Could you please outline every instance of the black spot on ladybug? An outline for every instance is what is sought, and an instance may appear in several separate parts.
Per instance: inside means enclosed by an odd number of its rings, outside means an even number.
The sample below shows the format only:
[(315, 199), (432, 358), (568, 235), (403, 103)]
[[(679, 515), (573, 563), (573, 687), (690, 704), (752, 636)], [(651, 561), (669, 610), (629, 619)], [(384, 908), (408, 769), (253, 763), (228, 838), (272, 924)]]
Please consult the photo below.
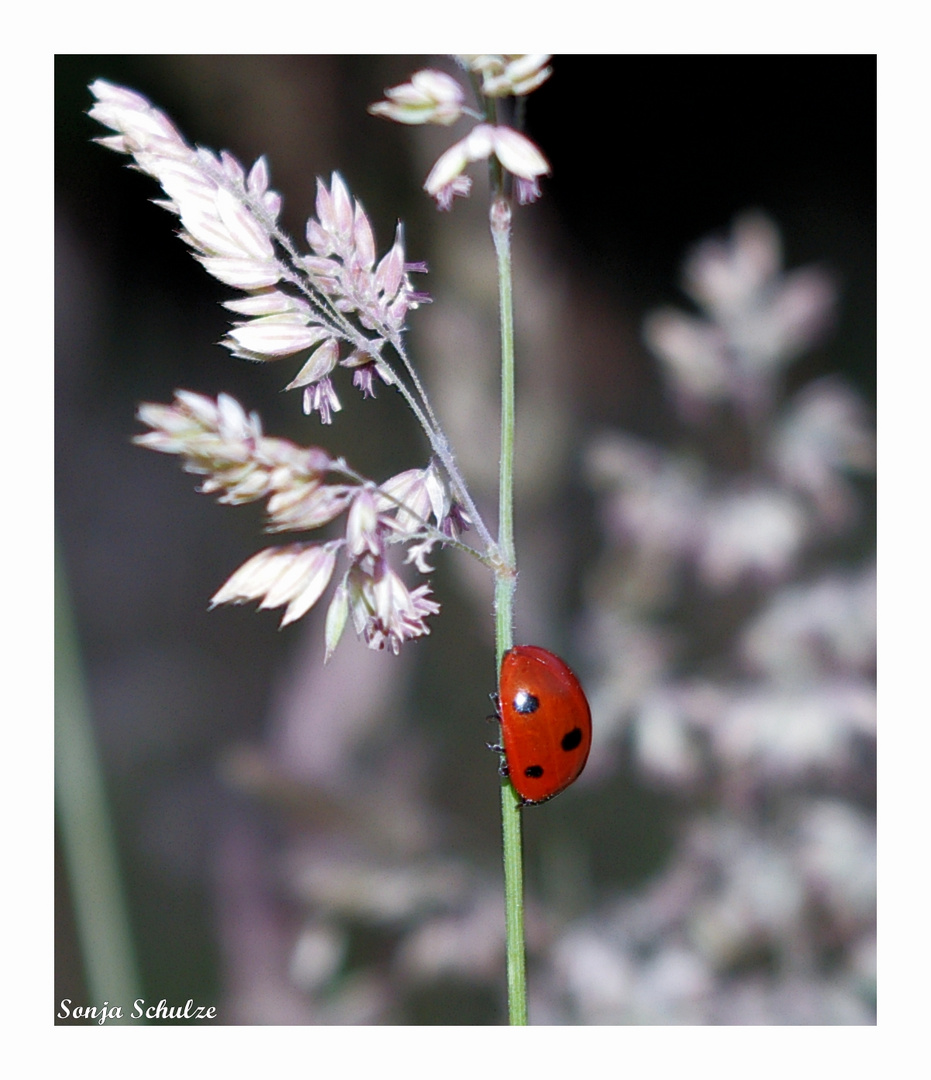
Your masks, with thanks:
[(539, 707), (539, 699), (527, 690), (520, 689), (513, 699), (513, 707), (515, 711), (521, 714), (529, 714), (535, 712)]
[(582, 740), (582, 733), (579, 727), (575, 727), (564, 735), (561, 740), (561, 746), (562, 750), (567, 752), (577, 749)]
[(529, 778), (538, 779), (543, 776), (544, 771), (541, 765), (533, 765), (525, 768), (524, 775)]

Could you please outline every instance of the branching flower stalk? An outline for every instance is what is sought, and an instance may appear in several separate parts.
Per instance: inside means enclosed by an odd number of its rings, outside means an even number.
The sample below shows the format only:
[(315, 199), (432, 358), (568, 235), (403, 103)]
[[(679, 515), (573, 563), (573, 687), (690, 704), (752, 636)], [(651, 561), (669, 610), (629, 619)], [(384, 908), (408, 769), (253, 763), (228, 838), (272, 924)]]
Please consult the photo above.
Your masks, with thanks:
[[(434, 547), (456, 546), (494, 571), (497, 665), (511, 645), (516, 564), (513, 534), (514, 344), (510, 257), (511, 187), (521, 205), (540, 197), (539, 179), (550, 167), (533, 142), (501, 119), (509, 111), (521, 118), (524, 98), (549, 77), (548, 55), (475, 55), (456, 58), (471, 80), (478, 108), (468, 106), (461, 83), (445, 72), (422, 70), (370, 108), (370, 112), (402, 123), (451, 125), (466, 116), (478, 121), (433, 166), (423, 186), (443, 211), (470, 192), (469, 164), (487, 160), (491, 177), (491, 230), (497, 259), (501, 318), (502, 410), (499, 537), (495, 541), (474, 502), (403, 341), (407, 313), (431, 299), (412, 285), (411, 274), (427, 272), (424, 264), (405, 261), (403, 225), (397, 225), (393, 246), (378, 260), (370, 219), (338, 173), (317, 182), (316, 213), (307, 223), (305, 255), (277, 224), (282, 200), (271, 188), (264, 156), (247, 171), (232, 154), (189, 145), (165, 114), (136, 92), (98, 79), (90, 88), (96, 100), (89, 114), (113, 132), (97, 141), (132, 158), (134, 167), (158, 180), (167, 198), (154, 200), (181, 220), (180, 235), (207, 272), (245, 295), (223, 305), (237, 317), (221, 343), (235, 356), (260, 363), (298, 357), (302, 364), (285, 388), (302, 390), (303, 411), (329, 425), (342, 406), (332, 379), (338, 367), (347, 368), (364, 398), (375, 397), (378, 382), (400, 392), (425, 433), (433, 456), (429, 462), (376, 484), (318, 446), (305, 447), (264, 434), (260, 420), (225, 393), (214, 399), (179, 389), (172, 404), (142, 404), (137, 417), (150, 429), (134, 441), (156, 451), (179, 455), (186, 470), (204, 477), (200, 490), (232, 505), (265, 499), (268, 532), (309, 532), (344, 520), (344, 533), (318, 542), (302, 540), (261, 550), (240, 567), (212, 598), (211, 605), (258, 601), (260, 608), (283, 608), (282, 627), (304, 615), (318, 602), (343, 564), (325, 619), (325, 660), (330, 658), (349, 622), (368, 647), (398, 652), (403, 641), (430, 633), (426, 619), (440, 611), (427, 582), (411, 588), (391, 562), (397, 547), (406, 549), (405, 563), (426, 576)], [(509, 782), (502, 783), (510, 1022), (527, 1023), (519, 800)], [(471, 527), (479, 537), (474, 547), (459, 538)]]

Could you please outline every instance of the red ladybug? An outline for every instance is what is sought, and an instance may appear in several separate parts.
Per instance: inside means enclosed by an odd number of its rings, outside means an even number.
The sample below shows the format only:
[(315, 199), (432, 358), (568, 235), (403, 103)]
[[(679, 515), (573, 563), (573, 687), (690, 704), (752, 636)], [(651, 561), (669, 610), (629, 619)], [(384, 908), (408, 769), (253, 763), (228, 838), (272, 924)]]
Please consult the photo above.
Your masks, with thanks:
[(578, 679), (565, 662), (548, 650), (535, 646), (517, 646), (506, 652), (502, 663), (499, 687), (499, 710), (508, 777), (524, 805), (541, 803), (559, 794), (580, 775), (588, 758), (592, 735), (590, 707)]

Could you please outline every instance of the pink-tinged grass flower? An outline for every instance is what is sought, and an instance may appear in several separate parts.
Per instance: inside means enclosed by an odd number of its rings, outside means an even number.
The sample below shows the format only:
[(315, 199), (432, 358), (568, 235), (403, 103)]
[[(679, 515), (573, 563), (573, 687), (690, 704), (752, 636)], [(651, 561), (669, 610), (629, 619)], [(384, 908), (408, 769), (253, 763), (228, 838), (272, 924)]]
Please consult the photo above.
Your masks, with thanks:
[(389, 525), (398, 533), (414, 536), (422, 533), (432, 517), (438, 533), (431, 538), (434, 543), (444, 538), (455, 539), (470, 526), (468, 516), (453, 498), (434, 461), (425, 469), (413, 469), (400, 473), (381, 484), (378, 490), (380, 511)]
[(435, 537), (430, 536), (417, 543), (410, 543), (404, 563), (415, 566), (419, 573), (426, 574), (431, 573), (435, 568), (426, 561), (431, 554), (434, 547), (440, 541)]
[[(415, 469), (407, 470), (385, 481), (379, 488), (380, 508), (385, 515), (391, 515), (392, 526), (399, 532), (416, 533), (422, 530), (432, 514), (440, 522), (440, 514), (436, 514), (438, 498), (436, 488), (439, 482), (434, 468), (430, 467), (426, 469)], [(442, 496), (438, 505), (442, 508)]]
[(699, 317), (668, 308), (653, 314), (644, 325), (646, 342), (663, 364), (684, 413), (697, 417), (707, 405), (732, 400), (746, 415), (764, 409), (780, 371), (819, 338), (831, 320), (834, 306), (834, 288), (827, 274), (817, 268), (805, 268), (788, 273), (782, 272), (780, 236), (771, 222), (759, 213), (738, 217), (728, 240), (706, 240), (697, 246), (686, 261), (683, 276), (685, 290), (703, 312)]
[(334, 569), (340, 541), (323, 544), (294, 544), (283, 547), (265, 549), (243, 564), (211, 599), (211, 607), (227, 603), (239, 604), (259, 599), (259, 609), (271, 609), (288, 604), (281, 622), (282, 627), (302, 617), (318, 600), (328, 585)]
[[(428, 70), (416, 73), (408, 83), (385, 92), (388, 99), (371, 106), (370, 113), (405, 123), (451, 123), (465, 113), (476, 118), (497, 116), (497, 109), (492, 106), (491, 99), (528, 94), (540, 86), (552, 73), (549, 54), (476, 54), (458, 56), (459, 63), (481, 78), (480, 96), (487, 111), (477, 112), (464, 106), (462, 89), (456, 81), (443, 73)], [(530, 203), (540, 197), (539, 177), (551, 171), (548, 163), (538, 148), (525, 136), (506, 125), (480, 122), (464, 137), (443, 153), (431, 169), (424, 186), (442, 210), (449, 210), (455, 198), (469, 196), (472, 180), (463, 173), (469, 164), (494, 157), (514, 179), (515, 194), (520, 204)]]
[(471, 192), (472, 184), (471, 177), (464, 175), (457, 175), (450, 182), (438, 188), (434, 195), (439, 209), (445, 211), (451, 210), (455, 197), (468, 198)]
[[(309, 317), (295, 311), (284, 313), (267, 315), (237, 326), (230, 331), (228, 337), (221, 343), (229, 347), (234, 356), (247, 359), (274, 359), (298, 353), (315, 345), (327, 338), (330, 331), (320, 326), (308, 325)], [(294, 380), (288, 387), (305, 385)]]
[(339, 348), (337, 341), (330, 337), (312, 354), (294, 379), (284, 389), (290, 389), (307, 387), (327, 377), (335, 369), (338, 359)]
[[(819, 272), (782, 273), (778, 235), (767, 221), (743, 218), (729, 241), (701, 244), (686, 266), (686, 288), (702, 314), (672, 316), (649, 329), (682, 401), (737, 405), (717, 411), (691, 409), (687, 439), (676, 437), (676, 453), (621, 437), (603, 438), (591, 455), (592, 472), (607, 490), (603, 516), (615, 545), (591, 583), (590, 642), (608, 674), (591, 698), (605, 741), (623, 736), (640, 773), (712, 813), (698, 816), (637, 916), (653, 910), (668, 939), (671, 911), (676, 936), (700, 942), (719, 1019), (736, 985), (757, 1014), (783, 1022), (806, 976), (781, 983), (754, 969), (746, 979), (732, 980), (735, 959), (801, 942), (806, 955), (818, 955), (829, 927), (832, 973), (839, 953), (851, 967), (863, 934), (874, 940), (875, 838), (866, 815), (837, 796), (846, 789), (857, 803), (871, 787), (876, 717), (874, 677), (876, 584), (874, 561), (852, 569), (850, 540), (831, 552), (832, 535), (856, 519), (858, 492), (845, 473), (870, 470), (876, 453), (862, 401), (836, 377), (816, 380), (796, 392), (779, 379), (802, 341), (812, 344), (829, 283)], [(843, 1007), (862, 1018), (859, 984)], [(820, 789), (831, 797), (820, 805), (797, 797)], [(761, 1007), (760, 989), (769, 981), (772, 1000)]]
[(552, 73), (552, 68), (548, 66), (551, 54), (514, 54), (508, 55), (483, 54), (459, 56), (471, 71), (482, 74), (482, 92), (486, 97), (523, 96), (538, 88)]
[(440, 524), (440, 530), (444, 535), (453, 540), (457, 540), (461, 535), (472, 527), (472, 521), (465, 509), (460, 503), (453, 501)]
[(426, 69), (415, 73), (409, 82), (384, 91), (387, 100), (370, 105), (368, 111), (373, 115), (382, 116), (400, 123), (411, 124), (433, 123), (448, 126), (455, 122), (463, 113), (464, 91), (455, 79), (443, 72), (430, 69)]
[[(118, 133), (99, 139), (104, 146), (132, 156), (137, 167), (157, 179), (168, 198), (156, 201), (181, 219), (181, 235), (206, 270), (223, 282), (251, 295), (224, 305), (242, 317), (220, 342), (236, 356), (255, 361), (275, 360), (317, 348), (288, 388), (304, 388), (303, 407), (329, 424), (341, 404), (329, 377), (338, 360), (339, 342), (345, 342), (353, 355), (368, 355), (375, 367), (358, 366), (353, 382), (367, 396), (373, 396), (373, 373), (389, 384), (397, 382), (382, 352), (388, 340), (398, 349), (407, 313), (431, 298), (413, 287), (410, 274), (427, 270), (423, 263), (406, 263), (402, 227), (399, 223), (391, 249), (379, 260), (372, 226), (360, 203), (353, 199), (338, 172), (333, 174), (329, 186), (318, 180), (315, 219), (308, 221), (305, 235), (313, 253), (302, 257), (277, 225), (281, 197), (268, 189), (268, 167), (263, 157), (247, 172), (231, 154), (191, 147), (164, 114), (136, 92), (99, 80), (90, 87), (96, 99), (89, 115)], [(427, 79), (423, 86), (443, 87), (443, 79)]]
[(469, 189), (462, 183), (464, 170), (469, 164), (495, 156), (503, 168), (525, 184), (521, 189), (525, 201), (531, 201), (534, 191), (538, 192), (537, 178), (550, 172), (550, 165), (534, 143), (525, 136), (511, 128), (499, 125), (479, 124), (466, 136), (443, 153), (434, 165), (424, 184), (425, 190), (436, 199), (441, 208), (448, 208), (454, 195), (467, 194)]
[[(422, 386), (406, 354), (401, 334), (407, 312), (430, 298), (412, 287), (410, 275), (427, 267), (405, 260), (403, 229), (399, 222), (391, 248), (379, 259), (370, 220), (337, 172), (317, 184), (316, 215), (305, 227), (311, 255), (300, 255), (277, 223), (281, 197), (268, 189), (268, 167), (261, 157), (248, 172), (227, 151), (219, 154), (190, 146), (166, 117), (138, 93), (98, 80), (91, 88), (96, 100), (90, 114), (116, 133), (99, 140), (111, 149), (132, 156), (137, 167), (157, 179), (167, 196), (157, 202), (181, 219), (182, 237), (211, 274), (248, 294), (224, 305), (238, 317), (221, 343), (235, 355), (259, 362), (304, 354), (302, 365), (286, 389), (302, 389), (304, 412), (317, 412), (327, 425), (342, 407), (331, 377), (338, 366), (348, 368), (364, 397), (374, 396), (374, 376), (399, 389), (418, 418), (452, 486), (474, 508)], [(470, 518), (451, 495), (435, 464), (389, 480), (382, 489), (323, 451), (264, 436), (259, 419), (225, 394), (214, 400), (180, 390), (172, 405), (142, 404), (138, 418), (151, 429), (134, 440), (140, 445), (180, 457), (186, 470), (204, 476), (200, 489), (229, 504), (267, 499), (268, 532), (331, 530), (345, 513), (345, 537), (266, 549), (247, 561), (214, 596), (213, 604), (258, 600), (261, 608), (286, 607), (282, 626), (304, 615), (327, 589), (340, 554), (349, 562), (327, 611), (326, 627), (328, 657), (350, 619), (369, 647), (397, 651), (402, 641), (428, 633), (425, 618), (439, 610), (426, 584), (410, 589), (386, 561), (391, 546), (407, 546), (407, 562), (428, 573), (427, 555), (435, 544), (453, 541)], [(454, 81), (437, 73), (423, 73), (411, 85), (436, 122), (452, 121), (462, 95)], [(390, 343), (408, 376), (400, 379), (383, 352)], [(504, 134), (498, 138), (502, 154), (521, 153)], [(406, 90), (393, 95), (396, 103), (417, 104)], [(494, 543), (476, 514), (486, 545)]]
[[(384, 482), (378, 489), (379, 503), (385, 525), (402, 537), (407, 536), (408, 551), (405, 561), (414, 565), (422, 574), (432, 572), (433, 568), (426, 561), (437, 543), (443, 544), (448, 540), (456, 540), (469, 526), (470, 522), (462, 507), (454, 501), (434, 462), (428, 468), (407, 470)], [(429, 530), (431, 516), (436, 525), (435, 531)]]
[(221, 492), (220, 501), (234, 504), (261, 499), (278, 491), (320, 486), (322, 477), (336, 464), (325, 451), (316, 447), (302, 448), (286, 440), (268, 437), (263, 434), (260, 420), (255, 413), (247, 415), (240, 404), (227, 394), (220, 394), (216, 401), (188, 391), (178, 390), (174, 404), (169, 406), (147, 403), (139, 407), (138, 418), (153, 430), (134, 438), (136, 444), (164, 453), (178, 454), (185, 459), (185, 471), (208, 476), (200, 488), (205, 493)]
[(340, 411), (342, 407), (329, 375), (337, 365), (339, 350), (338, 341), (329, 337), (309, 358), (297, 375), (285, 389), (304, 388), (303, 399), (303, 410), (306, 416), (318, 411), (322, 423), (331, 424), (333, 412)]
[(379, 519), (374, 492), (371, 488), (365, 487), (356, 494), (348, 516), (346, 535), (347, 551), (354, 560), (358, 560), (367, 555), (378, 557), (383, 556), (385, 548), (383, 535), (384, 529)]
[(281, 198), (267, 189), (267, 164), (260, 158), (248, 174), (231, 154), (216, 155), (190, 147), (167, 117), (141, 95), (99, 79), (90, 87), (97, 100), (89, 115), (118, 133), (98, 140), (109, 148), (132, 156), (138, 168), (157, 179), (169, 198), (158, 203), (179, 216), (183, 228), (182, 235), (206, 270), (225, 283), (248, 291), (275, 285), (283, 275), (269, 233), (276, 220)]
[(399, 576), (387, 565), (381, 564), (373, 574), (365, 574), (357, 566), (351, 570), (347, 581), (349, 610), (357, 633), (369, 647), (380, 650), (386, 648), (397, 654), (403, 641), (430, 633), (425, 618), (439, 611), (439, 605), (428, 598), (431, 591), (426, 583), (410, 591)]
[[(425, 265), (405, 262), (403, 228), (398, 225), (393, 246), (377, 264), (375, 243), (370, 223), (360, 203), (352, 199), (339, 173), (333, 173), (329, 190), (322, 180), (317, 181), (317, 220), (312, 218), (307, 222), (306, 238), (314, 254), (303, 258), (302, 265), (339, 311), (356, 312), (363, 327), (390, 337), (402, 328), (408, 311), (430, 300), (427, 294), (414, 290), (409, 273), (425, 271)], [(371, 353), (378, 353), (378, 340), (369, 343)]]
[(306, 483), (293, 483), (287, 487), (276, 489), (270, 496), (267, 506), (269, 517), (268, 531), (272, 532), (312, 530), (328, 524), (336, 519), (352, 504), (356, 491), (355, 485), (339, 484), (326, 484), (316, 479)]
[(190, 149), (181, 135), (165, 114), (154, 108), (144, 96), (127, 88), (114, 85), (103, 79), (98, 79), (90, 87), (97, 100), (90, 113), (95, 119), (116, 131), (117, 135), (104, 137), (99, 140), (101, 144), (122, 153), (130, 154), (149, 149), (158, 149), (166, 158), (174, 156), (181, 160), (186, 159)]
[(264, 435), (258, 416), (248, 413), (231, 397), (221, 394), (217, 400), (179, 390), (172, 405), (143, 404), (138, 418), (152, 430), (135, 438), (138, 445), (181, 456), (186, 470), (206, 476), (200, 491), (217, 495), (222, 503), (242, 503), (267, 498), (268, 532), (309, 531), (330, 525), (346, 512), (345, 536), (322, 543), (299, 543), (265, 549), (246, 562), (211, 599), (212, 606), (258, 600), (262, 609), (287, 606), (281, 626), (299, 619), (318, 601), (332, 578), (339, 554), (347, 558), (349, 566), (331, 601), (326, 620), (327, 656), (331, 655), (351, 615), (358, 633), (370, 648), (398, 650), (402, 641), (428, 633), (424, 619), (439, 610), (425, 585), (410, 589), (386, 561), (388, 544), (406, 544), (410, 548), (407, 560), (423, 573), (431, 571), (424, 558), (433, 544), (447, 540), (440, 527), (452, 504), (436, 466), (400, 473), (378, 488), (317, 447), (306, 448)]
[(536, 179), (527, 179), (519, 177), (515, 177), (514, 186), (519, 205), (526, 205), (534, 202), (541, 197), (541, 189), (539, 183)]

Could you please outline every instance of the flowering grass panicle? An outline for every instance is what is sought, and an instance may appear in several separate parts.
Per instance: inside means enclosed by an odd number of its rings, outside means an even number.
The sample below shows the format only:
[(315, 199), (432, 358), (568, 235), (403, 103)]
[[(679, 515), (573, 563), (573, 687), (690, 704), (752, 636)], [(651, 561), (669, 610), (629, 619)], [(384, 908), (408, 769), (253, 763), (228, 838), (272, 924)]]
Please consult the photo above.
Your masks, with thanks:
[(201, 492), (217, 494), (222, 503), (237, 504), (266, 499), (269, 532), (310, 531), (328, 525), (346, 513), (345, 536), (320, 543), (297, 543), (265, 549), (246, 562), (212, 598), (212, 605), (259, 600), (260, 609), (286, 606), (281, 626), (302, 617), (322, 596), (342, 556), (348, 564), (327, 611), (326, 656), (332, 655), (350, 615), (357, 634), (372, 648), (389, 648), (396, 653), (403, 641), (429, 633), (426, 618), (440, 609), (425, 583), (411, 590), (388, 562), (392, 545), (408, 545), (408, 559), (422, 574), (431, 571), (424, 558), (436, 543), (449, 543), (462, 521), (438, 469), (431, 463), (427, 468), (406, 470), (377, 487), (319, 447), (305, 447), (264, 435), (259, 417), (247, 413), (231, 396), (222, 394), (215, 400), (181, 389), (172, 405), (142, 404), (138, 418), (152, 430), (135, 438), (136, 443), (160, 452), (180, 455), (186, 470), (204, 476)]
[(699, 432), (709, 427), (715, 409), (734, 414), (734, 438), (747, 448), (746, 458), (739, 458), (736, 477), (710, 465), (708, 455), (664, 452), (615, 433), (592, 446), (591, 471), (606, 492), (606, 511), (618, 538), (632, 545), (642, 559), (657, 558), (661, 551), (680, 564), (692, 564), (704, 585), (723, 591), (748, 580), (777, 581), (789, 573), (826, 526), (843, 527), (853, 519), (856, 500), (849, 477), (870, 472), (874, 463), (874, 443), (862, 401), (837, 378), (816, 379), (779, 407), (779, 396), (785, 371), (798, 356), (816, 343), (833, 314), (835, 292), (826, 274), (814, 266), (783, 272), (778, 231), (766, 217), (756, 214), (739, 217), (728, 240), (705, 240), (685, 262), (686, 291), (704, 311), (701, 317), (668, 308), (647, 317), (644, 339), (663, 364), (678, 414)]
[(548, 54), (507, 55), (484, 54), (458, 56), (459, 63), (473, 76), (480, 79), (480, 93), (486, 105), (486, 114), (466, 108), (462, 88), (447, 74), (427, 69), (414, 73), (410, 82), (385, 90), (386, 99), (369, 107), (372, 114), (408, 124), (434, 123), (448, 126), (466, 114), (479, 121), (467, 134), (446, 150), (434, 164), (424, 184), (425, 191), (436, 199), (439, 209), (449, 210), (455, 197), (470, 195), (472, 181), (464, 171), (472, 163), (494, 159), (513, 179), (518, 200), (522, 205), (540, 197), (539, 178), (550, 172), (549, 163), (533, 142), (512, 126), (500, 123), (498, 113), (503, 99), (523, 97), (541, 85), (551, 74)]
[[(237, 357), (264, 362), (297, 357), (302, 363), (285, 388), (302, 390), (304, 411), (329, 424), (342, 407), (333, 379), (338, 368), (346, 368), (364, 398), (374, 397), (377, 382), (400, 391), (425, 431), (435, 455), (425, 468), (406, 470), (380, 487), (317, 447), (305, 448), (263, 435), (260, 420), (223, 393), (215, 400), (179, 390), (172, 405), (143, 404), (138, 418), (152, 430), (136, 439), (139, 445), (183, 457), (186, 470), (206, 476), (200, 489), (232, 504), (267, 498), (268, 531), (307, 531), (327, 526), (346, 513), (346, 532), (342, 538), (266, 549), (245, 563), (213, 598), (213, 604), (258, 600), (263, 608), (286, 606), (282, 626), (302, 616), (320, 599), (343, 557), (348, 564), (331, 599), (326, 622), (326, 654), (329, 659), (350, 617), (357, 633), (371, 647), (398, 650), (403, 641), (428, 633), (426, 618), (440, 610), (425, 583), (410, 589), (388, 560), (393, 546), (407, 545), (407, 563), (423, 574), (433, 570), (426, 560), (435, 546), (453, 543), (484, 559), (495, 547), (475, 508), (424, 390), (405, 352), (402, 335), (408, 312), (430, 298), (412, 287), (410, 273), (426, 271), (425, 264), (406, 263), (401, 223), (389, 252), (378, 258), (371, 222), (338, 173), (317, 184), (316, 213), (304, 230), (310, 252), (302, 255), (278, 226), (281, 197), (268, 187), (268, 168), (262, 157), (247, 171), (232, 155), (190, 146), (168, 118), (137, 92), (98, 79), (91, 88), (96, 100), (89, 114), (116, 133), (97, 140), (109, 148), (131, 156), (136, 168), (156, 178), (168, 198), (155, 200), (180, 218), (181, 236), (207, 271), (247, 295), (224, 303), (237, 317), (221, 343)], [(449, 93), (449, 83), (435, 75), (418, 80), (418, 95)], [(486, 554), (461, 544), (459, 535), (472, 524), (478, 528)], [(385, 350), (390, 344), (397, 359), (390, 361)]]
[(702, 311), (700, 317), (666, 307), (650, 316), (644, 329), (647, 343), (663, 365), (684, 416), (704, 417), (708, 407), (723, 402), (734, 404), (747, 418), (770, 407), (775, 388), (784, 366), (812, 347), (828, 326), (833, 315), (835, 290), (827, 273), (816, 266), (785, 273), (781, 267), (781, 241), (773, 222), (760, 213), (749, 213), (738, 218), (728, 239), (709, 239), (696, 246), (685, 262), (683, 276), (684, 291)]
[[(702, 310), (701, 317), (667, 309), (646, 320), (645, 340), (663, 364), (673, 402), (685, 424), (675, 452), (613, 432), (592, 441), (590, 473), (600, 492), (607, 546), (589, 605), (590, 640), (604, 671), (591, 700), (604, 743), (623, 741), (640, 782), (671, 793), (687, 815), (664, 870), (643, 890), (591, 924), (569, 928), (552, 961), (575, 987), (575, 1015), (580, 1022), (781, 1023), (871, 1023), (875, 943), (875, 827), (870, 810), (875, 730), (876, 569), (869, 548), (854, 562), (859, 515), (875, 453), (867, 408), (854, 389), (835, 376), (818, 378), (791, 393), (786, 375), (791, 363), (817, 340), (834, 310), (834, 287), (819, 268), (783, 271), (778, 232), (770, 220), (755, 214), (738, 219), (729, 238), (702, 242), (685, 261), (686, 291)], [(601, 973), (592, 961), (597, 940)]]
[[(356, 385), (371, 396), (373, 371), (388, 385), (397, 381), (382, 352), (386, 341), (398, 347), (407, 312), (430, 298), (411, 286), (410, 272), (427, 270), (424, 265), (405, 263), (402, 227), (398, 226), (393, 247), (378, 261), (372, 227), (360, 203), (353, 200), (340, 176), (334, 172), (329, 186), (318, 180), (317, 219), (308, 221), (306, 233), (312, 254), (302, 256), (278, 225), (281, 197), (268, 188), (268, 165), (261, 156), (247, 173), (234, 155), (190, 147), (168, 118), (138, 93), (99, 79), (90, 87), (97, 100), (89, 115), (118, 133), (98, 139), (102, 145), (132, 156), (136, 167), (157, 179), (169, 198), (155, 201), (181, 218), (181, 236), (207, 271), (226, 284), (249, 294), (246, 298), (225, 302), (225, 306), (239, 316), (222, 342), (235, 356), (261, 362), (302, 355), (304, 363), (287, 388), (303, 388), (304, 409), (328, 424), (341, 405), (330, 378), (338, 363), (357, 370)], [(366, 366), (370, 374), (357, 375)]]
[[(309, 252), (302, 254), (277, 224), (282, 198), (269, 187), (268, 165), (262, 156), (247, 171), (233, 155), (190, 145), (169, 118), (138, 92), (98, 79), (90, 88), (96, 100), (89, 115), (115, 133), (97, 139), (102, 145), (133, 158), (134, 167), (156, 179), (167, 197), (155, 201), (180, 218), (182, 238), (207, 272), (246, 295), (224, 303), (236, 317), (221, 342), (234, 356), (264, 363), (294, 357), (301, 362), (285, 388), (302, 390), (303, 410), (329, 425), (342, 406), (334, 380), (338, 368), (346, 368), (364, 399), (375, 397), (378, 382), (400, 392), (424, 430), (434, 455), (427, 468), (408, 470), (379, 487), (317, 448), (304, 449), (263, 435), (258, 418), (224, 394), (215, 401), (179, 390), (173, 406), (142, 405), (138, 417), (153, 430), (137, 439), (138, 444), (183, 457), (186, 470), (206, 475), (201, 490), (234, 504), (267, 497), (269, 531), (318, 529), (347, 513), (344, 538), (265, 550), (246, 563), (214, 597), (213, 603), (259, 600), (261, 608), (287, 605), (281, 625), (301, 617), (323, 595), (341, 554), (349, 563), (328, 609), (326, 636), (329, 658), (350, 616), (357, 632), (371, 647), (397, 650), (404, 640), (427, 633), (426, 617), (439, 609), (425, 584), (410, 590), (386, 559), (392, 545), (407, 544), (407, 563), (423, 574), (433, 569), (427, 560), (436, 544), (455, 544), (495, 566), (498, 548), (475, 507), (423, 387), (407, 355), (402, 337), (408, 313), (430, 298), (412, 286), (410, 274), (427, 271), (425, 264), (406, 262), (402, 225), (398, 223), (392, 247), (379, 259), (372, 225), (362, 206), (335, 171), (328, 185), (318, 178), (315, 211), (304, 229)], [(550, 169), (541, 153), (523, 134), (497, 122), (497, 101), (525, 95), (549, 77), (548, 56), (485, 56), (463, 57), (460, 63), (480, 80), (486, 115), (465, 106), (465, 91), (453, 77), (431, 69), (416, 73), (409, 83), (393, 89), (370, 111), (400, 122), (452, 124), (467, 113), (481, 122), (439, 159), (426, 187), (444, 207), (468, 186), (462, 172), (468, 163), (493, 157), (516, 179), (520, 199), (535, 197), (538, 178)], [(476, 527), (483, 551), (463, 545), (458, 537), (468, 526)]]

